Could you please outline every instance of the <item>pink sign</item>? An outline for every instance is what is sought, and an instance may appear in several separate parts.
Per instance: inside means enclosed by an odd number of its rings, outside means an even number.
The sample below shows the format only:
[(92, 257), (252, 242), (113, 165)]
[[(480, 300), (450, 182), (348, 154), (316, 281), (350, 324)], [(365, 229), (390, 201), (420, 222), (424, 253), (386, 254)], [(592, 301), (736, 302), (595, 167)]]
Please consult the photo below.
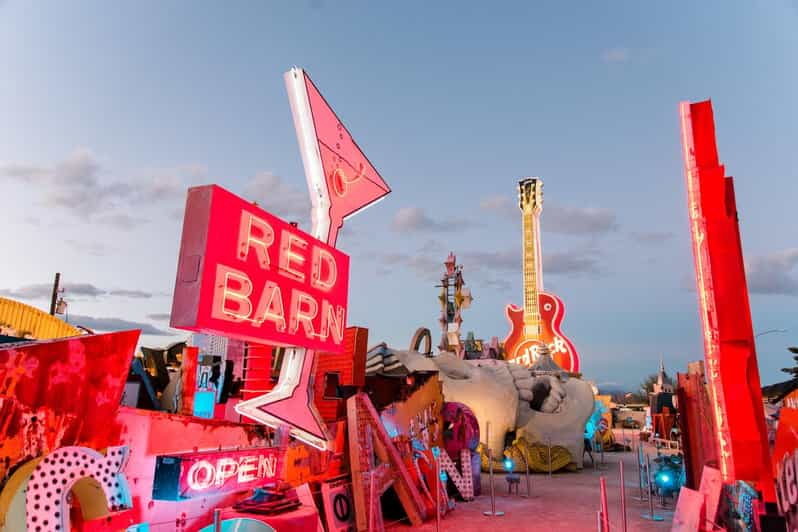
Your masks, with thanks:
[(348, 256), (256, 206), (215, 185), (190, 188), (187, 199), (171, 319), (171, 327), (222, 335), (274, 345), (299, 345), (336, 353), (342, 352), (347, 306), (349, 262)]
[(387, 195), (391, 190), (354, 140), (351, 135), (304, 70), (294, 68), (285, 75), (286, 82), (310, 190), (313, 209), (314, 235), (334, 245), (344, 220)]

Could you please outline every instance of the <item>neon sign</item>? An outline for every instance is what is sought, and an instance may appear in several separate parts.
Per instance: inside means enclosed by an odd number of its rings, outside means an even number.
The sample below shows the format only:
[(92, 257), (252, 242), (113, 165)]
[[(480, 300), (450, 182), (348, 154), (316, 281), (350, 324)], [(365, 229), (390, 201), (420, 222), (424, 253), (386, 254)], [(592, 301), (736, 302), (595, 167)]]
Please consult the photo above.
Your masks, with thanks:
[(337, 353), (342, 351), (347, 305), (349, 260), (346, 255), (250, 203), (215, 185), (189, 188), (171, 320), (172, 327), (216, 334), (279, 345), (302, 345)]
[(284, 75), (311, 198), (312, 208), (311, 216), (314, 236), (332, 245), (336, 242), (338, 232), (344, 220), (378, 201), (388, 194), (391, 190), (365, 155), (304, 70), (295, 67)]
[(153, 492), (153, 500), (178, 500), (260, 487), (278, 479), (281, 451), (277, 448), (257, 448), (244, 450), (193, 453), (171, 456), (157, 456)]

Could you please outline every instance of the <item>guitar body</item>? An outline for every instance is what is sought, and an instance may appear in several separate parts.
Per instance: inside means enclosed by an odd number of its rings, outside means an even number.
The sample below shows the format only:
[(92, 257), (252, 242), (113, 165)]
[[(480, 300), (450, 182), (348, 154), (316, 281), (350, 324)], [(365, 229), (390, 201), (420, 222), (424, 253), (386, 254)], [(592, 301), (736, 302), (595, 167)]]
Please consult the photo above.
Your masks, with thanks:
[(565, 307), (561, 299), (555, 295), (540, 291), (538, 295), (538, 305), (541, 323), (541, 338), (527, 337), (524, 331), (524, 310), (511, 304), (506, 307), (506, 314), (511, 326), (510, 333), (504, 341), (505, 359), (524, 365), (530, 365), (534, 362), (537, 346), (541, 343), (547, 344), (553, 359), (564, 370), (575, 373), (579, 372), (579, 360), (578, 355), (571, 341), (562, 333), (560, 328), (565, 312)]

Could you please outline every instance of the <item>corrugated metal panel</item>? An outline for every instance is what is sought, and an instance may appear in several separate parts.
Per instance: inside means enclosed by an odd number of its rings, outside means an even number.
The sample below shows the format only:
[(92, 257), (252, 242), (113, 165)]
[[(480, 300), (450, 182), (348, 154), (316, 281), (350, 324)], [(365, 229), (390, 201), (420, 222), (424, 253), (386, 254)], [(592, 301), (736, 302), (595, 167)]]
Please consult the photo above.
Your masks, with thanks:
[(53, 339), (81, 335), (80, 330), (58, 318), (29, 305), (9, 299), (0, 297), (0, 324), (11, 327), (20, 335), (29, 333), (36, 339)]

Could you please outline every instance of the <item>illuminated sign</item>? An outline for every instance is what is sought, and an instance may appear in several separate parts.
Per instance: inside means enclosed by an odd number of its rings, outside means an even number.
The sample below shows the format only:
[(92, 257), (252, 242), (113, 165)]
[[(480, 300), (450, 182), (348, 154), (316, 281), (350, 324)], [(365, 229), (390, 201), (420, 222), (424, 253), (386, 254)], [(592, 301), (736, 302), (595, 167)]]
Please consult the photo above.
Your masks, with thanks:
[(284, 75), (311, 198), (313, 235), (333, 246), (344, 220), (386, 196), (391, 190), (365, 155), (304, 70), (295, 67)]
[(770, 464), (770, 452), (762, 404), (762, 397), (737, 215), (733, 178), (725, 176), (725, 168), (719, 163), (711, 101), (692, 104), (685, 102), (680, 105), (682, 139), (699, 306), (704, 339), (707, 380), (718, 442), (719, 466), (724, 483), (739, 480), (754, 481), (763, 493), (764, 501), (775, 501), (773, 478), (766, 464)]
[(153, 500), (178, 500), (255, 488), (277, 480), (281, 451), (277, 448), (256, 448), (244, 450), (201, 452), (170, 456), (159, 456), (156, 460), (156, 468), (153, 486)]
[(250, 203), (215, 185), (190, 188), (187, 199), (171, 319), (172, 327), (279, 345), (299, 345), (337, 353), (342, 351), (347, 307), (349, 260), (346, 255)]

